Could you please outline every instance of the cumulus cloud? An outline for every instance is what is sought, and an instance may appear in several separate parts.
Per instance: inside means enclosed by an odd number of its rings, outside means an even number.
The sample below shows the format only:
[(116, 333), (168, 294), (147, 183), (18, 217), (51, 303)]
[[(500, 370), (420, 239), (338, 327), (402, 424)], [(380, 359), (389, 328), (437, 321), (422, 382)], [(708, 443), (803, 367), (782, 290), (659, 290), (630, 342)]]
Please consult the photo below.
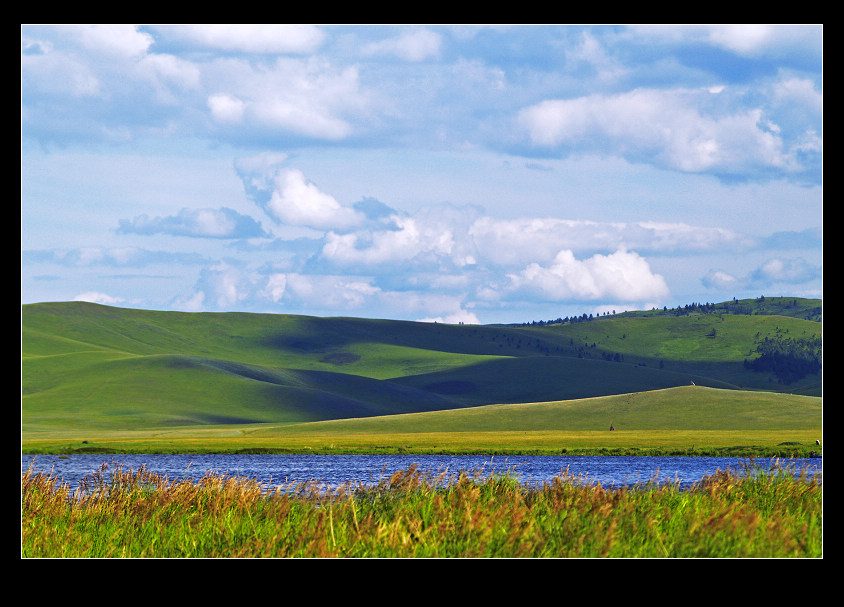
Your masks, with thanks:
[(332, 230), (345, 231), (362, 224), (366, 219), (365, 214), (353, 208), (342, 205), (331, 195), (320, 190), (317, 185), (309, 181), (301, 170), (279, 166), (285, 159), (283, 155), (263, 155), (257, 157), (241, 159), (236, 164), (236, 168), (245, 188), (247, 195), (273, 219), (285, 225), (305, 227), (321, 230)]
[(29, 136), (45, 141), (126, 141), (142, 129), (161, 128), (166, 114), (171, 121), (170, 128), (185, 128), (178, 115), (193, 103), (191, 97), (201, 85), (201, 69), (191, 61), (170, 54), (154, 52), (154, 37), (134, 25), (75, 25), (27, 26), (27, 52), (22, 53), (22, 92), (25, 99), (39, 98), (38, 104), (23, 102), (22, 123)]
[(367, 230), (344, 234), (329, 233), (321, 254), (325, 260), (341, 266), (360, 265), (367, 266), (371, 265), (405, 263), (412, 261), (428, 266), (436, 267), (443, 263), (460, 267), (475, 264), (474, 248), (467, 236), (470, 225), (481, 211), (474, 206), (458, 207), (447, 204), (425, 207), (412, 216), (397, 213), (389, 216), (387, 221)]
[(669, 295), (669, 290), (663, 277), (652, 272), (647, 262), (636, 253), (623, 250), (607, 255), (597, 254), (585, 260), (578, 260), (570, 250), (564, 250), (559, 252), (552, 263), (548, 266), (532, 263), (519, 273), (509, 275), (511, 283), (509, 291), (523, 293), (555, 301), (610, 299), (622, 301), (641, 301), (664, 298)]
[(247, 266), (226, 262), (204, 269), (191, 292), (172, 303), (175, 308), (189, 310), (205, 310), (282, 309), (295, 313), (323, 315), (336, 314), (341, 311), (373, 317), (407, 318), (427, 321), (477, 323), (478, 317), (468, 309), (472, 304), (465, 302), (466, 294), (447, 294), (433, 290), (427, 285), (414, 289), (390, 289), (379, 286), (377, 277), (346, 273), (342, 274), (289, 272), (259, 272)]
[[(191, 26), (139, 26), (105, 25), (27, 26), (22, 34), (22, 83), (24, 100), (40, 97), (39, 104), (24, 103), (23, 119), (29, 135), (50, 132), (53, 139), (60, 136), (126, 138), (164, 128), (173, 132), (264, 140), (268, 133), (335, 141), (348, 137), (354, 131), (350, 118), (367, 107), (367, 98), (361, 89), (357, 65), (339, 65), (316, 54), (325, 36), (320, 28), (307, 25), (209, 25)], [(253, 62), (244, 57), (247, 52), (267, 57), (267, 61)], [(212, 49), (218, 52), (184, 53), (188, 51)], [(195, 120), (204, 113), (211, 120)]]
[[(130, 137), (159, 128), (227, 141), (267, 143), (269, 137), (304, 138), (336, 142), (354, 137), (358, 145), (371, 137), (403, 144), (413, 139), (427, 143), (433, 138), (456, 145), (499, 147), (511, 145), (511, 130), (502, 127), (527, 100), (541, 98), (550, 85), (570, 97), (549, 100), (523, 110), (520, 123), (538, 146), (582, 143), (603, 135), (627, 148), (626, 155), (686, 171), (735, 171), (757, 167), (789, 167), (797, 150), (797, 135), (776, 135), (755, 123), (757, 107), (710, 113), (704, 96), (724, 83), (702, 81), (699, 71), (692, 69), (689, 78), (702, 85), (699, 93), (634, 89), (624, 93), (574, 97), (574, 91), (632, 82), (652, 63), (641, 66), (630, 60), (638, 49), (663, 40), (674, 80), (682, 75), (675, 52), (681, 43), (708, 45), (746, 56), (795, 55), (822, 50), (822, 27), (750, 25), (657, 27), (587, 28), (562, 38), (556, 28), (481, 28), (398, 26), (359, 33), (354, 27), (296, 24), (189, 24), (181, 25), (119, 25), (25, 26), (22, 30), (22, 71), (24, 118), (28, 133), (75, 128), (76, 137)], [(820, 83), (784, 72), (777, 97), (787, 110), (823, 107)], [(771, 101), (770, 81), (736, 93), (736, 98)], [(499, 47), (525, 54), (524, 66), (515, 74), (499, 49), (484, 57), (483, 52)], [(424, 61), (442, 56), (447, 44), (455, 58), (434, 75)], [(380, 36), (386, 30), (388, 36), (363, 45), (360, 53), (350, 53), (348, 39)], [(472, 48), (458, 32), (469, 29), (486, 44)], [(396, 79), (397, 67), (377, 59), (386, 55), (402, 58), (404, 72)], [(30, 104), (33, 93), (59, 95), (52, 103)], [(820, 147), (821, 136), (813, 137), (802, 135), (804, 149)], [(618, 53), (611, 43), (624, 39), (631, 53)], [(560, 113), (589, 127), (580, 134)], [(96, 104), (72, 103), (82, 97), (96, 99)], [(765, 107), (759, 124), (772, 122)], [(549, 65), (562, 68), (551, 79)], [(434, 118), (434, 124), (419, 119), (425, 114)], [(746, 154), (737, 154), (742, 145), (750, 145)]]
[(65, 36), (76, 39), (84, 48), (99, 54), (117, 55), (129, 58), (138, 58), (146, 54), (154, 41), (153, 37), (147, 33), (140, 31), (137, 25), (117, 24), (77, 24), (79, 25), (59, 26), (56, 31)]
[[(654, 267), (682, 285), (691, 266), (715, 267), (703, 283), (731, 290), (769, 284), (795, 285), (820, 277), (820, 267), (793, 257), (817, 260), (822, 244), (817, 222), (793, 209), (819, 210), (822, 160), (822, 26), (611, 26), (559, 27), (224, 25), (186, 26), (21, 26), (21, 122), (28, 181), (26, 205), (29, 241), (66, 222), (75, 232), (60, 234), (63, 250), (22, 251), (22, 265), (44, 264), (36, 276), (78, 274), (94, 277), (93, 269), (183, 264), (182, 279), (204, 266), (195, 288), (176, 302), (185, 310), (264, 307), (268, 310), (329, 311), (328, 303), (373, 314), (453, 321), (517, 301), (521, 311), (542, 300), (552, 310), (569, 301), (618, 305), (667, 297), (666, 284)], [(274, 150), (235, 163), (247, 197), (267, 216), (258, 221), (229, 209), (181, 202), (166, 211), (141, 208), (144, 198), (163, 204), (154, 188), (183, 188), (190, 180), (178, 173), (179, 186), (167, 186), (165, 176), (146, 192), (147, 181), (113, 173), (137, 193), (114, 200), (90, 159), (105, 152), (96, 143), (145, 141), (138, 151), (207, 158), (232, 149)], [(119, 225), (118, 235), (157, 234), (204, 239), (205, 256), (99, 245), (102, 224)], [(540, 191), (535, 173), (520, 191), (517, 154), (529, 145), (529, 156), (589, 154), (596, 162), (577, 164), (583, 176), (546, 172), (536, 206), (529, 191)], [(413, 184), (401, 163), (410, 156), (354, 155), (372, 148), (460, 150), (445, 161), (435, 152), (428, 183)], [(703, 261), (705, 255), (738, 256), (748, 252), (772, 257), (750, 272)], [(337, 161), (338, 179), (351, 189), (331, 191), (303, 166)], [(543, 216), (554, 203), (576, 209), (579, 218), (635, 218), (643, 221), (585, 221)], [(737, 233), (758, 207), (768, 214), (754, 229), (774, 233), (766, 239)], [(507, 192), (526, 216), (513, 219), (513, 207), (502, 209), (509, 218), (461, 203), (478, 202), (502, 208)], [(53, 143), (61, 143), (69, 163), (42, 164)], [(369, 189), (397, 201), (345, 200)], [(732, 189), (741, 179), (767, 181), (767, 189)], [(792, 195), (778, 186), (808, 182), (819, 187)], [(77, 215), (63, 223), (53, 211), (60, 205)], [(641, 187), (632, 197), (607, 194), (626, 187)], [(608, 178), (620, 163), (629, 181)], [(231, 185), (229, 175), (219, 175), (220, 192)], [(62, 299), (84, 289), (63, 287)], [(675, 173), (710, 173), (713, 179)], [(506, 149), (493, 164), (482, 161)], [(99, 272), (111, 281), (119, 272)]]
[(365, 113), (370, 102), (362, 89), (357, 66), (338, 66), (327, 60), (311, 57), (300, 58), (276, 57), (272, 62), (259, 64), (237, 58), (219, 59), (202, 65), (202, 73), (216, 88), (209, 90), (204, 102), (212, 118), (222, 127), (240, 126), (238, 131), (222, 130), (237, 137), (250, 136), (264, 139), (268, 133), (283, 133), (320, 140), (339, 141), (353, 134), (352, 117)]
[(224, 207), (219, 209), (183, 209), (175, 216), (149, 218), (146, 214), (130, 220), (120, 220), (118, 232), (149, 235), (160, 234), (205, 238), (221, 238), (225, 239), (263, 237), (268, 235), (258, 222), (229, 208)]
[(274, 187), (266, 207), (270, 215), (285, 224), (323, 229), (334, 229), (343, 230), (359, 225), (364, 218), (352, 208), (342, 206), (332, 195), (323, 192), (314, 184), (306, 179), (303, 173), (296, 169), (281, 169), (275, 174), (273, 182)]
[(630, 159), (652, 161), (672, 169), (688, 172), (711, 172), (734, 173), (771, 168), (794, 170), (799, 168), (787, 150), (775, 126), (766, 120), (761, 108), (710, 111), (711, 96), (725, 94), (693, 89), (667, 90), (639, 89), (613, 95), (598, 94), (575, 98), (546, 100), (524, 109), (519, 113), (518, 122), (536, 146), (551, 148), (562, 146), (592, 150), (610, 144), (616, 152)]
[(255, 290), (254, 276), (242, 265), (229, 262), (222, 262), (202, 270), (194, 292), (190, 297), (190, 301), (201, 301), (204, 305), (217, 310), (236, 310), (254, 296)]
[(281, 302), (317, 307), (325, 306), (346, 309), (360, 308), (381, 292), (380, 288), (371, 284), (371, 280), (361, 279), (343, 275), (308, 275), (297, 273), (275, 273), (266, 278), (261, 294), (276, 303)]

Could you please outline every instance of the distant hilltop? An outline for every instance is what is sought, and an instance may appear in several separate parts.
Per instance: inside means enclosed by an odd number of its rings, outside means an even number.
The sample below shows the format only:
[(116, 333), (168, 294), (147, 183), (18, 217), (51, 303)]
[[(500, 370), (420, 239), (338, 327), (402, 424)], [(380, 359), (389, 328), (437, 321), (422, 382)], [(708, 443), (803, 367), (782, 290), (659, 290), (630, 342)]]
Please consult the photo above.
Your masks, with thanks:
[(612, 316), (678, 316), (692, 314), (777, 315), (822, 322), (822, 300), (791, 297), (761, 297), (753, 299), (735, 299), (719, 303), (692, 303), (672, 308), (666, 307), (640, 311), (610, 312), (595, 315), (586, 313), (576, 316), (506, 325), (507, 326), (538, 326), (582, 322)]

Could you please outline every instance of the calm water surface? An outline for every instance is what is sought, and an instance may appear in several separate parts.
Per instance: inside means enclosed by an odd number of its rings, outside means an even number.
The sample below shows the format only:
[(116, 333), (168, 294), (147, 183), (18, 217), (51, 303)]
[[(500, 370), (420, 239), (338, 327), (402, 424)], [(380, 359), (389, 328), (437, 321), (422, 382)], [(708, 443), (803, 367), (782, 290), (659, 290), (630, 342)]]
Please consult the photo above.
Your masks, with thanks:
[[(747, 460), (742, 458), (706, 457), (517, 456), (365, 455), (114, 455), (79, 454), (70, 456), (44, 455), (22, 455), (22, 475), (30, 466), (34, 472), (52, 473), (74, 490), (85, 476), (105, 468), (106, 476), (110, 470), (135, 471), (143, 467), (172, 481), (188, 480), (197, 481), (208, 473), (251, 478), (271, 489), (315, 481), (329, 488), (348, 483), (376, 484), (396, 471), (405, 470), (415, 463), (422, 472), (435, 476), (445, 472), (452, 478), (461, 472), (471, 473), (482, 472), (482, 476), (509, 473), (517, 476), (526, 485), (545, 483), (564, 472), (607, 487), (653, 482), (677, 482), (686, 487), (719, 470), (732, 470), (741, 473)], [(823, 459), (780, 460), (780, 464), (799, 471), (805, 467), (808, 474), (821, 476)], [(775, 460), (757, 459), (754, 464), (767, 470)]]

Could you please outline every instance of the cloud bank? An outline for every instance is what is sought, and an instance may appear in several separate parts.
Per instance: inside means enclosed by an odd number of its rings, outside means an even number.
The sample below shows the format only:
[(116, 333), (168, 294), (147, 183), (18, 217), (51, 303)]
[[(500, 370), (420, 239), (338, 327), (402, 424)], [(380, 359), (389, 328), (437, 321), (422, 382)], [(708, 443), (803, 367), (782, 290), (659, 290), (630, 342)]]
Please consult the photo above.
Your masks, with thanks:
[(818, 296), (822, 293), (823, 26), (807, 25), (641, 26), (391, 25), (343, 26), (243, 24), (137, 25), (33, 25), (21, 27), (22, 231), (22, 300), (74, 299), (164, 308), (366, 315), (461, 322), (519, 321), (540, 315), (566, 316), (578, 311), (758, 295), (768, 289)]

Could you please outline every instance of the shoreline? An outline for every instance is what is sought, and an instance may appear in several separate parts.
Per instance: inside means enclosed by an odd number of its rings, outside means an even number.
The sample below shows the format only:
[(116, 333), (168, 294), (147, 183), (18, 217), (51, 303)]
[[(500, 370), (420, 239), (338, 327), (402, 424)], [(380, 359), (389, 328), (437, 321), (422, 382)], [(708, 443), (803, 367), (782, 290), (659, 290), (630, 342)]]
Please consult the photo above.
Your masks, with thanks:
[(779, 445), (770, 447), (750, 447), (744, 446), (709, 448), (670, 449), (662, 448), (622, 448), (536, 449), (409, 449), (401, 447), (363, 448), (283, 448), (259, 447), (224, 449), (205, 448), (175, 449), (147, 449), (85, 446), (77, 448), (68, 446), (60, 447), (21, 448), (21, 457), (29, 455), (139, 455), (143, 454), (168, 455), (404, 455), (436, 455), (449, 456), (456, 455), (505, 456), (539, 456), (678, 457), (800, 458), (823, 458), (820, 449), (802, 445)]

